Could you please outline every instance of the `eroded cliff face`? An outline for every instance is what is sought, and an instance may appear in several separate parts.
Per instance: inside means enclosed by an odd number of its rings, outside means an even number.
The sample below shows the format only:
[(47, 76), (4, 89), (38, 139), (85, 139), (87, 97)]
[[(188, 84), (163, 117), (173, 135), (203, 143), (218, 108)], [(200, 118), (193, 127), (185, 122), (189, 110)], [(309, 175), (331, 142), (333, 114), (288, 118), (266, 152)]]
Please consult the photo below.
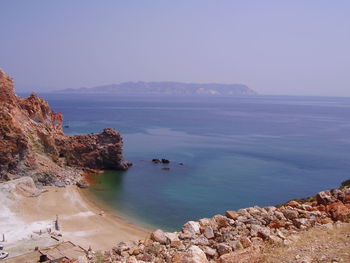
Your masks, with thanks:
[(26, 175), (32, 176), (37, 183), (48, 184), (64, 183), (66, 184), (73, 183), (80, 178), (81, 169), (87, 168), (98, 169), (120, 169), (125, 170), (130, 166), (129, 162), (123, 160), (122, 151), (123, 147), (123, 143), (121, 135), (113, 129), (106, 129), (100, 134), (69, 136), (65, 136), (62, 130), (62, 125), (63, 117), (61, 113), (56, 113), (50, 109), (49, 105), (44, 99), (40, 98), (34, 93), (27, 98), (21, 98), (15, 95), (13, 85), (13, 80), (0, 69), (0, 180), (14, 179)]

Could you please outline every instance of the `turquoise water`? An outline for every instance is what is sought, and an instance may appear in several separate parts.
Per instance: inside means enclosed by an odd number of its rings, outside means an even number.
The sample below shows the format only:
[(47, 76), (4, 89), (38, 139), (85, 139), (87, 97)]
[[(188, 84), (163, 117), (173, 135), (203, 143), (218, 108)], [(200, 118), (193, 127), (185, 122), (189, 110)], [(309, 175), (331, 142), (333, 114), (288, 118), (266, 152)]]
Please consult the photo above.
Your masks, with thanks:
[[(237, 97), (132, 97), (83, 95), (45, 95), (53, 109), (64, 113), (64, 124), (69, 126), (64, 133), (71, 134), (99, 132), (105, 127), (115, 128), (121, 132), (124, 138), (124, 156), (135, 164), (126, 172), (109, 171), (96, 177), (98, 183), (89, 190), (91, 194), (100, 201), (142, 225), (152, 228), (159, 227), (170, 230), (176, 229), (186, 221), (215, 215), (233, 209), (256, 205), (264, 206), (280, 204), (294, 198), (312, 195), (321, 190), (337, 187), (341, 181), (349, 178), (350, 164), (350, 98), (287, 97), (267, 96)], [(172, 160), (169, 165), (155, 164), (151, 163), (151, 158), (166, 158)], [(168, 166), (170, 170), (163, 169)]]

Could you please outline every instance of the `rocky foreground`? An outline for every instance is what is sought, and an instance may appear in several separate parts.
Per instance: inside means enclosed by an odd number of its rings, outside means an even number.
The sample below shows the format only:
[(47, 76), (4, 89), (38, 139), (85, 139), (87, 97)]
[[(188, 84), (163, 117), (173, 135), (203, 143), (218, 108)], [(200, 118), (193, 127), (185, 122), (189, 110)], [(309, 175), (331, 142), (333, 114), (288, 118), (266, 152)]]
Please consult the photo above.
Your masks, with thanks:
[(13, 85), (13, 80), (0, 69), (0, 182), (18, 178), (24, 176), (31, 176), (37, 184), (58, 186), (75, 183), (80, 180), (82, 170), (87, 168), (96, 169), (127, 169), (131, 164), (122, 158), (123, 143), (121, 135), (113, 129), (106, 129), (99, 134), (72, 136), (65, 136), (62, 129), (63, 115), (51, 110), (47, 102), (33, 93), (29, 98), (21, 98), (15, 95)]
[[(227, 211), (225, 215), (217, 215), (211, 218), (205, 218), (198, 221), (189, 221), (182, 228), (180, 232), (169, 233), (158, 230), (152, 233), (149, 238), (132, 243), (121, 242), (111, 250), (101, 254), (88, 253), (91, 262), (125, 262), (130, 263), (147, 262), (200, 263), (216, 262), (225, 263), (241, 263), (264, 262), (264, 255), (263, 251), (266, 246), (271, 244), (285, 246), (292, 244), (296, 234), (311, 228), (316, 229), (322, 226), (328, 229), (342, 225), (342, 222), (350, 222), (350, 187), (345, 187), (341, 189), (320, 192), (308, 201), (291, 201), (285, 205), (278, 207), (268, 207), (262, 208), (257, 206), (235, 211)], [(297, 254), (298, 262), (316, 262), (309, 258), (308, 261), (303, 261), (301, 256)], [(350, 235), (346, 238), (350, 239)], [(303, 244), (307, 246), (311, 244)]]

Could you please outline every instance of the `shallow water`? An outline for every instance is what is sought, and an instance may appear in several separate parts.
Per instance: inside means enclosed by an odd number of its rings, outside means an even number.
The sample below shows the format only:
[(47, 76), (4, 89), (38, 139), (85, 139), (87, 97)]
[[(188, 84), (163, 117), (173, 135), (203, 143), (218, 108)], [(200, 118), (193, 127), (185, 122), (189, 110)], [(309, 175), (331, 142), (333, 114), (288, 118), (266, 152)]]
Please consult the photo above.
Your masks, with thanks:
[[(250, 97), (162, 97), (158, 96), (132, 97), (86, 95), (66, 95), (42, 94), (54, 109), (64, 113), (64, 124), (69, 126), (64, 133), (71, 134), (99, 132), (106, 127), (115, 128), (121, 132), (124, 138), (125, 158), (133, 162), (134, 166), (126, 172), (108, 171), (95, 179), (100, 182), (90, 189), (90, 193), (100, 201), (142, 225), (152, 228), (160, 227), (170, 230), (174, 230), (189, 220), (205, 217), (209, 217), (227, 210), (256, 205), (264, 206), (280, 204), (294, 198), (312, 195), (321, 190), (336, 187), (344, 180), (349, 178), (350, 158), (350, 98), (254, 96)], [(166, 158), (172, 160), (169, 165), (155, 164), (151, 163), (151, 158)], [(161, 170), (167, 166), (171, 170)]]

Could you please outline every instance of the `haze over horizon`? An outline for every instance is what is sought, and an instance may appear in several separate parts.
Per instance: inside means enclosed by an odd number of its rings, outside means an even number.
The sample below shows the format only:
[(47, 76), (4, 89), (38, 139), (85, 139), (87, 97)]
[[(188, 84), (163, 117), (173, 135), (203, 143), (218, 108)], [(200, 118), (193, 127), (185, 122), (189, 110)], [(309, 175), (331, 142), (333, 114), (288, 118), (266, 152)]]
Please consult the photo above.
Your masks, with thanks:
[(16, 91), (49, 91), (69, 88), (92, 87), (108, 84), (132, 81), (169, 81), (203, 83), (242, 83), (262, 94), (333, 96), (350, 96), (350, 18), (348, 14), (350, 10), (350, 2), (345, 0), (335, 1), (317, 0), (303, 1), (299, 0), (289, 1), (268, 0), (264, 1), (221, 1), (197, 0), (175, 1), (116, 1), (112, 0), (98, 1), (83, 0), (71, 1), (66, 0), (54, 1), (33, 0), (29, 1), (11, 0), (2, 0), (1, 5), (1, 16), (0, 67), (14, 79)]

